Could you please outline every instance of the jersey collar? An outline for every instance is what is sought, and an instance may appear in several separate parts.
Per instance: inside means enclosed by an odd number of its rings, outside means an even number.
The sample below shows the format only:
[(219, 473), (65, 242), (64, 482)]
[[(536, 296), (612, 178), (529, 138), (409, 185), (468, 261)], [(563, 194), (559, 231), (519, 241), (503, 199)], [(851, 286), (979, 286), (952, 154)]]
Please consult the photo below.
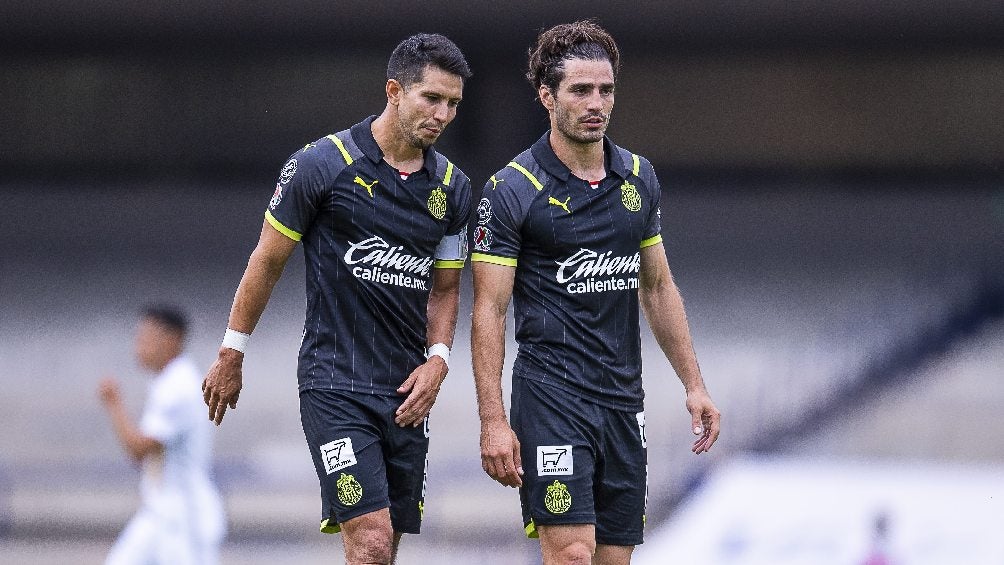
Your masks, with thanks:
[[(372, 134), (371, 125), (377, 116), (372, 115), (361, 122), (351, 127), (351, 134), (356, 144), (366, 157), (375, 164), (380, 163), (384, 155)], [(435, 173), (436, 167), (435, 151), (431, 147), (424, 151), (424, 159), (423, 168), (431, 178)]]
[[(549, 174), (567, 183), (572, 174), (569, 168), (557, 157), (549, 143), (550, 129), (532, 146), (531, 151), (538, 164)], [(623, 179), (628, 179), (629, 169), (620, 157), (618, 149), (606, 134), (603, 138), (605, 167), (608, 173), (612, 173)]]

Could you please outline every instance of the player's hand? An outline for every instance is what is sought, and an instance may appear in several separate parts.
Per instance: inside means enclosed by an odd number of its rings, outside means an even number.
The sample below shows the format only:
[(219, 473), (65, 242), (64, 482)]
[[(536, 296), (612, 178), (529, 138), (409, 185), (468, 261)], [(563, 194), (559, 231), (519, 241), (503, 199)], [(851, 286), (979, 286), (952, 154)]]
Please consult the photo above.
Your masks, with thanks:
[(121, 400), (118, 383), (113, 377), (105, 377), (100, 381), (98, 390), (99, 398), (104, 405), (109, 406), (119, 404)]
[(429, 358), (426, 362), (415, 369), (396, 391), (400, 394), (406, 394), (407, 398), (397, 410), (395, 417), (395, 423), (402, 427), (411, 426), (416, 427), (422, 424), (429, 413), (438, 396), (442, 383), (446, 376), (448, 368), (444, 360), (436, 355)]
[(686, 406), (692, 417), (692, 431), (698, 438), (693, 442), (692, 452), (698, 454), (709, 451), (718, 438), (720, 431), (720, 414), (705, 389), (688, 392), (686, 402)]
[(482, 422), (480, 443), (481, 449), (482, 467), (490, 477), (505, 486), (517, 488), (521, 486), (523, 472), (520, 454), (520, 444), (514, 432), (505, 420), (500, 420), (491, 422)]
[(209, 408), (209, 419), (219, 426), (228, 407), (235, 409), (242, 386), (242, 365), (244, 354), (233, 349), (221, 347), (219, 353), (218, 358), (211, 367), (203, 383), (202, 388), (205, 402)]

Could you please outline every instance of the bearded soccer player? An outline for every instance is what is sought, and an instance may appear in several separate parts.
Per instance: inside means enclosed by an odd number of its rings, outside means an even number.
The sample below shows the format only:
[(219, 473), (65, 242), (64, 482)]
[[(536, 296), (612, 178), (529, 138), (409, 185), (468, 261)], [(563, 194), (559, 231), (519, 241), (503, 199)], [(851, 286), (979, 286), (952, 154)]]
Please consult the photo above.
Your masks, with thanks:
[(458, 308), (460, 274), (467, 255), (466, 226), (472, 209), (470, 179), (431, 146), (455, 117), (470, 70), (458, 46), (442, 35), (418, 34), (398, 44), (389, 59), (385, 89), (388, 104), (380, 115), (308, 144), (286, 161), (268, 205), (260, 237), (236, 293), (224, 341), (202, 387), (210, 418), (220, 424), (228, 407), (235, 409), (242, 384), (243, 351), (296, 244), (302, 241), (306, 262), (307, 309), (298, 365), (301, 422), (321, 487), (321, 532), (343, 534), (346, 563), (392, 563), (402, 533), (419, 533), (423, 513), (429, 413), (447, 373)]
[[(610, 565), (629, 563), (634, 546), (643, 542), (647, 473), (640, 342), (639, 301), (656, 338), (684, 386), (694, 434), (693, 453), (707, 452), (719, 436), (719, 413), (706, 390), (692, 345), (682, 299), (670, 272), (660, 233), (660, 187), (650, 161), (616, 145), (605, 134), (614, 104), (619, 55), (614, 39), (596, 24), (586, 21), (557, 26), (542, 33), (530, 54), (528, 78), (549, 115), (551, 130), (492, 177), (479, 204), (472, 259), (475, 291), (472, 346), (481, 428), (481, 452), (483, 469), (500, 484), (519, 488), (527, 536), (539, 537), (544, 564), (587, 563)], [(506, 420), (501, 393), (505, 314), (511, 298), (514, 302), (518, 352), (513, 369), (511, 424)]]

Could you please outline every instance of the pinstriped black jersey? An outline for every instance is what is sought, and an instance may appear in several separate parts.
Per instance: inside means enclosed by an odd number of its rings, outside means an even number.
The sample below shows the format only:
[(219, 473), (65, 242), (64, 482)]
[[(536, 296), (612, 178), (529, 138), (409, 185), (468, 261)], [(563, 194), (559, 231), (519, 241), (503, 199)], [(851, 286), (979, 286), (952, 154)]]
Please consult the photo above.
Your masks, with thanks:
[(548, 383), (605, 406), (626, 410), (641, 410), (644, 395), (641, 383), (640, 321), (638, 292), (641, 248), (661, 242), (659, 214), (660, 187), (650, 162), (604, 140), (607, 176), (594, 188), (586, 181), (574, 176), (549, 147), (549, 132), (486, 182), (478, 210), (478, 223), (473, 232), (474, 251), (471, 260), (512, 266), (516, 268), (513, 295), (518, 355), (514, 364), (514, 376)]
[(306, 266), (306, 315), (298, 366), (299, 389), (336, 389), (391, 396), (414, 368), (424, 362), (428, 304), (433, 268), (462, 268), (467, 254), (466, 226), (472, 209), (470, 181), (463, 172), (431, 148), (426, 151), (423, 168), (404, 179), (385, 160), (371, 132), (372, 116), (353, 127), (310, 143), (295, 153), (283, 167), (265, 217), (279, 232), (303, 243)]

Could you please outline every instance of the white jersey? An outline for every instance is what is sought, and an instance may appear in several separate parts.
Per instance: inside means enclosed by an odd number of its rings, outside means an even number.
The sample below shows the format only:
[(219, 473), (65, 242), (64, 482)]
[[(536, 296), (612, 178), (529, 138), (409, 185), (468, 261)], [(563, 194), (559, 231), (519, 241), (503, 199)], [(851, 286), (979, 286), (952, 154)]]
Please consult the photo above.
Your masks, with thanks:
[(120, 537), (106, 563), (138, 563), (210, 565), (217, 561), (219, 546), (225, 530), (225, 520), (221, 499), (210, 477), (212, 431), (201, 392), (201, 378), (194, 364), (186, 356), (173, 359), (150, 384), (146, 404), (139, 428), (144, 435), (155, 439), (163, 445), (162, 455), (144, 458), (141, 482), (142, 507)]

